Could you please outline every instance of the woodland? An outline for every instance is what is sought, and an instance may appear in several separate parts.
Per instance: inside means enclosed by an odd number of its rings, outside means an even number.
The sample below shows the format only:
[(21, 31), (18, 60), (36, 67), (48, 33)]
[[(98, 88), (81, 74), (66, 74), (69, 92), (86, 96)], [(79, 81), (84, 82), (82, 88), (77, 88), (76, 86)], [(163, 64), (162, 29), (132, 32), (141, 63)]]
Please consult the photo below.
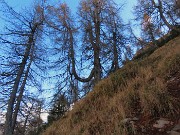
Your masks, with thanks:
[[(5, 122), (3, 128), (4, 135), (22, 135), (39, 134), (40, 131), (48, 126), (54, 121), (64, 116), (67, 111), (75, 104), (86, 96), (100, 81), (121, 68), (133, 59), (138, 59), (160, 47), (170, 40), (178, 36), (180, 32), (180, 0), (137, 0), (137, 5), (134, 6), (134, 19), (129, 21), (128, 23), (124, 23), (121, 13), (124, 5), (118, 5), (112, 0), (81, 0), (78, 6), (76, 15), (74, 15), (66, 3), (59, 2), (53, 5), (44, 0), (34, 1), (34, 5), (30, 8), (24, 9), (19, 12), (10, 7), (4, 0), (0, 0), (0, 11), (2, 15), (0, 19), (5, 25), (0, 31), (0, 112), (5, 118)], [(41, 117), (42, 112), (49, 114), (47, 123), (44, 123)], [(139, 34), (136, 33), (137, 26)], [(42, 87), (45, 83), (47, 87)]]

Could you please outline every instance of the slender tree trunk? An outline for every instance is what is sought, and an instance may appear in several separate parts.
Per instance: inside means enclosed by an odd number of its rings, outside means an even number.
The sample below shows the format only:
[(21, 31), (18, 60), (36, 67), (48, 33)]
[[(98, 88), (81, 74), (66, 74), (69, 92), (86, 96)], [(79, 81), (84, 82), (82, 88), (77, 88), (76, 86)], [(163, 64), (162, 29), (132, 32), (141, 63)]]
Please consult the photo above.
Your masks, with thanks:
[(28, 59), (29, 54), (31, 49), (31, 45), (33, 41), (33, 37), (30, 37), (28, 43), (24, 56), (24, 57), (20, 65), (20, 67), (16, 77), (15, 80), (10, 96), (8, 103), (7, 111), (6, 116), (5, 131), (5, 135), (11, 135), (13, 134), (13, 130), (14, 130), (12, 126), (12, 122), (13, 110), (16, 97), (17, 92), (18, 90), (19, 84), (25, 68), (26, 63)]
[(26, 129), (26, 128), (30, 114), (31, 114), (30, 111), (33, 107), (33, 105), (29, 108), (28, 113), (25, 117), (24, 126), (23, 124), (22, 130), (22, 134), (25, 135)]
[(6, 115), (5, 130), (4, 129), (5, 135), (12, 135), (14, 130), (13, 127), (12, 120), (13, 122), (13, 113), (14, 107), (16, 96), (20, 82), (25, 69), (25, 67), (27, 63), (28, 58), (30, 54), (31, 48), (34, 42), (34, 34), (38, 26), (40, 26), (42, 23), (43, 22), (35, 24), (34, 25), (31, 29), (31, 35), (30, 33), (26, 49), (24, 55), (24, 56), (20, 65), (17, 75), (15, 79), (14, 86), (13, 84), (12, 90), (10, 94), (10, 97), (8, 103), (7, 111)]
[(166, 19), (164, 15), (163, 16), (162, 3), (160, 0), (158, 0), (158, 5), (159, 3), (158, 8), (160, 15), (161, 18), (168, 28), (172, 30), (173, 28), (174, 27), (170, 24), (169, 23)]
[(117, 46), (117, 42), (116, 31), (114, 31), (113, 34), (113, 53), (114, 57), (113, 64), (113, 69), (111, 70), (115, 71), (119, 68), (118, 55)]
[(157, 8), (158, 8), (159, 12), (161, 18), (165, 24), (170, 30), (174, 30), (178, 32), (180, 32), (179, 28), (176, 27), (170, 24), (167, 20), (163, 14), (162, 4), (161, 0), (158, 0), (158, 5), (156, 5), (154, 0), (152, 0), (153, 5)]
[(153, 24), (151, 22), (148, 26), (148, 29), (147, 30), (152, 42), (156, 45), (154, 46), (157, 46), (157, 42), (154, 36), (153, 29)]
[(79, 96), (78, 87), (78, 81), (76, 80), (71, 80), (73, 81), (72, 84), (72, 98), (73, 96), (72, 102), (74, 103), (78, 101), (78, 94)]
[(29, 72), (30, 67), (32, 62), (32, 57), (31, 55), (31, 59), (27, 67), (27, 68), (24, 79), (23, 80), (22, 84), (20, 88), (20, 92), (18, 98), (17, 96), (17, 101), (15, 102), (17, 102), (14, 111), (15, 109), (13, 116), (12, 123), (12, 127), (13, 131), (12, 131), (14, 134), (14, 131), (16, 123), (17, 117), (19, 110), (23, 95), (25, 87), (25, 86)]
[(30, 114), (26, 116), (24, 124), (22, 130), (22, 134), (25, 135), (26, 129), (27, 124), (29, 117)]
[(99, 53), (99, 48), (100, 47), (96, 46), (94, 48), (94, 80), (95, 84), (99, 82), (101, 79), (101, 67), (99, 55), (100, 51)]
[(102, 73), (101, 69), (100, 56), (100, 14), (98, 10), (98, 8), (96, 9), (95, 10), (94, 22), (95, 26), (95, 35), (96, 35), (95, 39), (96, 43), (95, 43), (93, 48), (94, 50), (94, 66), (95, 70), (94, 79), (95, 83), (99, 82), (101, 79), (101, 71)]

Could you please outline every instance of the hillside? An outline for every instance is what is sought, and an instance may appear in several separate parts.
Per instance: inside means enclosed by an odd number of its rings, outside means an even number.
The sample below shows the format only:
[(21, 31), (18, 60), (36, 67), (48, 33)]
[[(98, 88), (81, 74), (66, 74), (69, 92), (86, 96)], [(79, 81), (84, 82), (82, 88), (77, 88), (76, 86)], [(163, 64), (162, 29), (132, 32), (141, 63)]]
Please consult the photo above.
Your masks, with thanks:
[(169, 134), (173, 135), (180, 134), (180, 111), (180, 36), (175, 38), (156, 50), (149, 56), (142, 59), (133, 60), (129, 62), (123, 67), (96, 85), (93, 91), (88, 94), (85, 98), (76, 103), (73, 110), (69, 112), (61, 119), (53, 123), (42, 135), (131, 135), (135, 134), (140, 135), (146, 135), (151, 134), (164, 135)]

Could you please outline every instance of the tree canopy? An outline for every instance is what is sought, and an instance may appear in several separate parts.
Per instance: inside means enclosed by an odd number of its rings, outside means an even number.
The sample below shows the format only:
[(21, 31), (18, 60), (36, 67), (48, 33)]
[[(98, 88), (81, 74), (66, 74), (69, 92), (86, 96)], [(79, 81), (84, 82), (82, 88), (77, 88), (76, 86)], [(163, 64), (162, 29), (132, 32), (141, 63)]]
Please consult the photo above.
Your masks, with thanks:
[[(0, 3), (3, 16), (1, 19), (5, 22), (5, 28), (1, 30), (0, 35), (0, 95), (0, 110), (6, 110), (5, 135), (11, 135), (18, 132), (22, 134), (28, 133), (28, 127), (36, 126), (42, 123), (40, 116), (43, 105), (43, 100), (41, 97), (45, 90), (41, 89), (44, 82), (48, 83), (48, 80), (52, 80), (54, 87), (49, 93), (53, 93), (51, 108), (49, 119), (50, 121), (62, 117), (67, 110), (70, 104), (76, 102), (85, 96), (91, 91), (93, 86), (113, 72), (122, 67), (128, 60), (132, 59), (134, 52), (139, 44), (143, 46), (148, 43), (154, 46), (161, 46), (158, 39), (162, 37), (166, 38), (167, 33), (171, 32), (178, 36), (180, 32), (180, 5), (178, 0), (137, 0), (134, 10), (135, 23), (140, 27), (141, 33), (141, 37), (137, 37), (137, 33), (132, 32), (133, 26), (123, 23), (123, 16), (119, 15), (123, 9), (123, 5), (118, 5), (112, 0), (80, 0), (76, 17), (65, 2), (60, 2), (55, 5), (53, 5), (47, 1), (38, 1), (30, 9), (22, 10), (22, 12), (18, 12), (8, 5), (5, 1), (1, 0)], [(21, 122), (18, 122), (19, 117), (23, 119)], [(32, 115), (38, 110), (38, 115)], [(17, 129), (23, 127), (21, 131)]]

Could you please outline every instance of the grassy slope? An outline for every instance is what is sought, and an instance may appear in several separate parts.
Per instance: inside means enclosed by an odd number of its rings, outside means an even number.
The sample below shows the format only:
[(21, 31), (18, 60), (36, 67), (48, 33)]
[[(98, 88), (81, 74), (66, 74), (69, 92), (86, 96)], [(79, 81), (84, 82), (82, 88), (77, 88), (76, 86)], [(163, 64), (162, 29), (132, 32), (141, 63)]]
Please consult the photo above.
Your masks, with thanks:
[(152, 54), (150, 56), (140, 60), (135, 60), (128, 63), (121, 69), (116, 72), (96, 85), (93, 91), (89, 93), (86, 97), (77, 103), (72, 111), (70, 112), (60, 120), (53, 123), (43, 134), (44, 135), (110, 135), (133, 134), (134, 130), (133, 125), (127, 125), (122, 121), (126, 118), (133, 118), (135, 117), (139, 119), (136, 123), (136, 131), (140, 134), (142, 131), (142, 125), (146, 132), (152, 132), (148, 128), (150, 124), (155, 118), (162, 117), (167, 117), (176, 121), (180, 115), (179, 113), (180, 111), (180, 99), (178, 95), (180, 92), (178, 79), (180, 76), (180, 36), (158, 49)]

